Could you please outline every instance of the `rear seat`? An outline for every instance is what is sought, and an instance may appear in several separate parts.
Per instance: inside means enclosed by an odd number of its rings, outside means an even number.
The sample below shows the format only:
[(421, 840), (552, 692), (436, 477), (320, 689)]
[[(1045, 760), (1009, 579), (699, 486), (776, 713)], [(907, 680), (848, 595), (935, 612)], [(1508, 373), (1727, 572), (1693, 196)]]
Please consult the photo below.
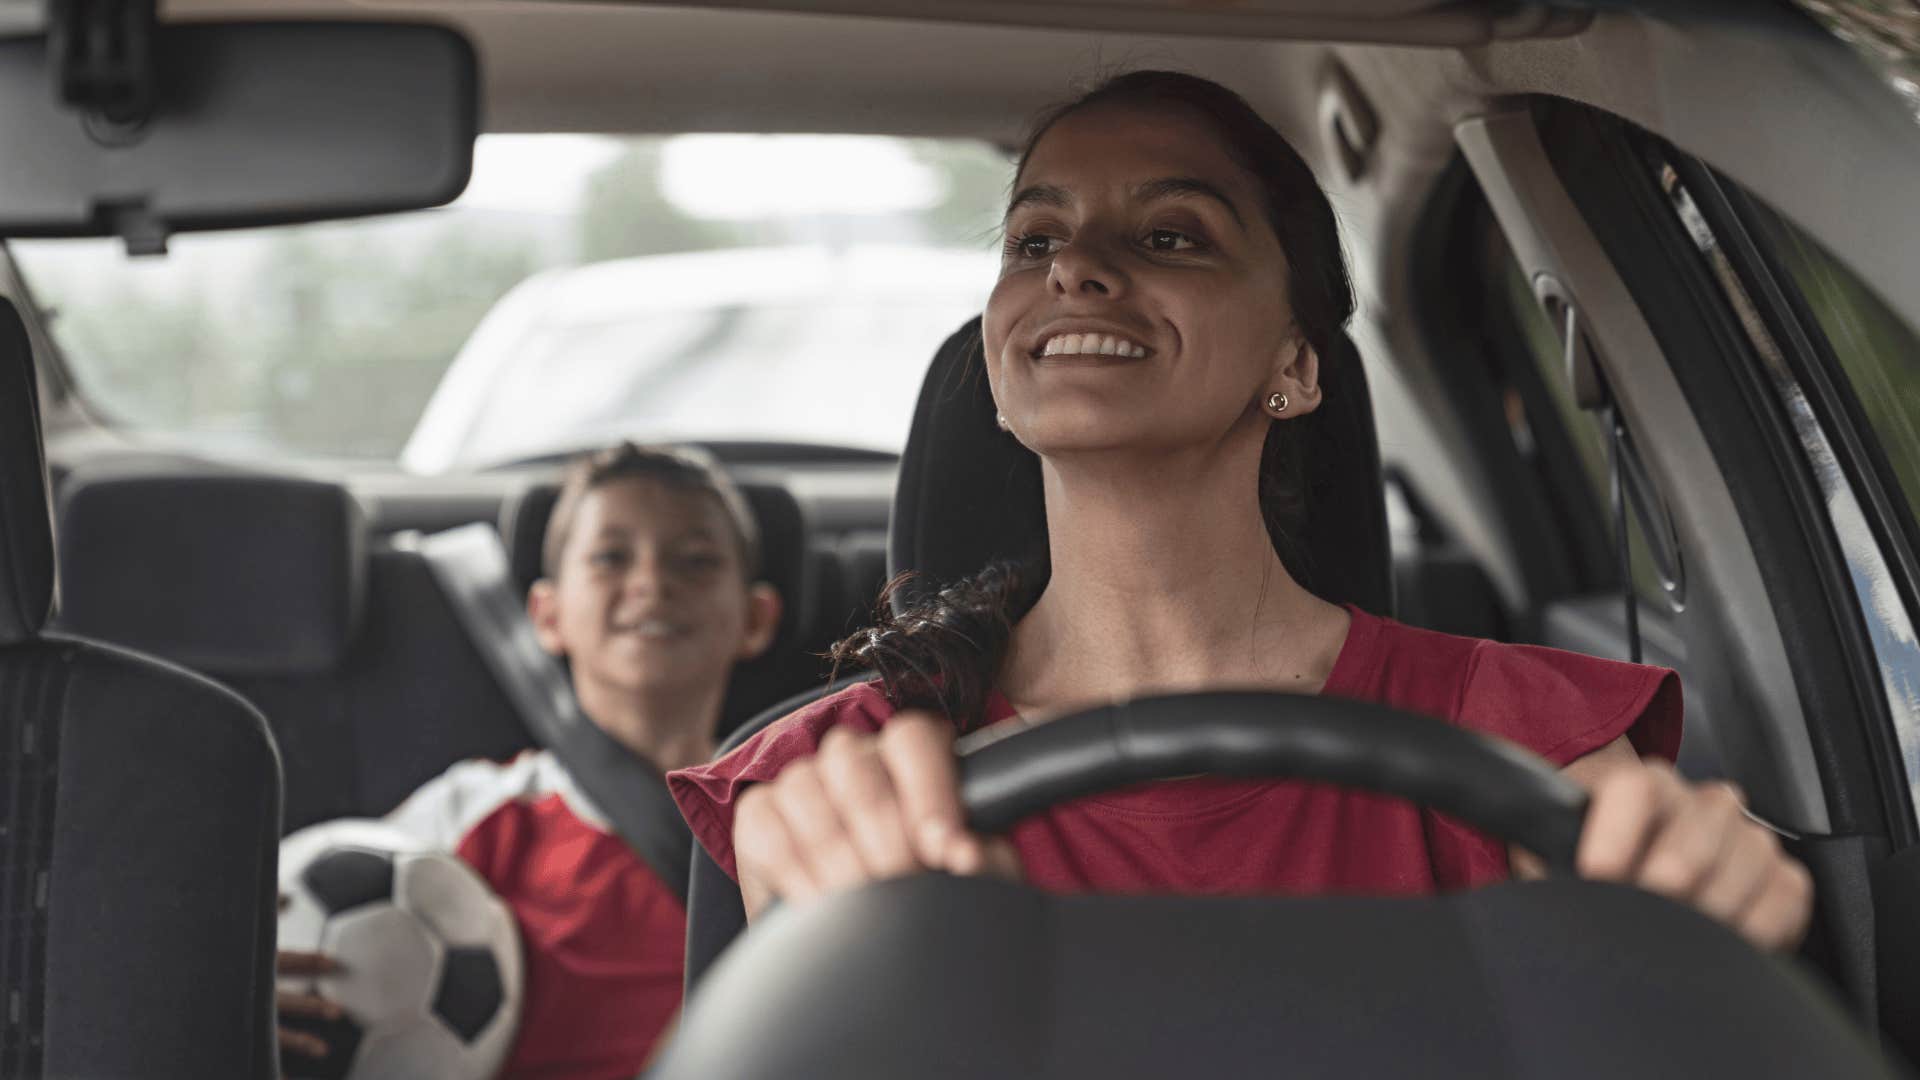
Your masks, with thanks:
[[(525, 725), (458, 620), (426, 562), (404, 535), (372, 542), (358, 502), (338, 484), (171, 461), (159, 464), (114, 462), (82, 466), (66, 477), (59, 504), (59, 545), (67, 582), (58, 624), (65, 629), (152, 653), (223, 681), (254, 703), (268, 718), (281, 749), (285, 779), (284, 832), (331, 817), (382, 815), (448, 765), (468, 757), (504, 759), (533, 744)], [(748, 483), (741, 487), (761, 525), (769, 578), (787, 600), (781, 628), (768, 655), (737, 668), (720, 732), (826, 677), (808, 588), (817, 571), (805, 557), (803, 513), (791, 494), (776, 485)], [(538, 575), (539, 541), (552, 508), (554, 486), (540, 483), (504, 503), (499, 522), (523, 585)]]
[(285, 778), (284, 831), (337, 816), (382, 814), (453, 761), (468, 757), (508, 758), (531, 743), (520, 720), (457, 622), (419, 554), (387, 545), (368, 548), (359, 509), (350, 494), (336, 485), (286, 477), (203, 469), (114, 464), (79, 468), (68, 478), (59, 503), (59, 553), (66, 571), (59, 623), (64, 629), (151, 652), (225, 682), (253, 702), (268, 718), (281, 749)]

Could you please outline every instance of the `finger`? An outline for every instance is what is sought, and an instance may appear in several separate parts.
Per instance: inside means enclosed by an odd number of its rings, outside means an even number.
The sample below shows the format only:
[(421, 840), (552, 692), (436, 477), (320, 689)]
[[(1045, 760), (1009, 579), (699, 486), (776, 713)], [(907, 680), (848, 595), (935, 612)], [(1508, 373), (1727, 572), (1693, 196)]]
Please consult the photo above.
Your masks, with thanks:
[(1745, 821), (1739, 796), (1728, 784), (1707, 784), (1684, 790), (1659, 829), (1645, 857), (1637, 881), (1643, 887), (1678, 901), (1689, 902), (1719, 871)]
[(875, 878), (900, 876), (920, 867), (908, 836), (904, 816), (874, 738), (854, 734), (843, 728), (833, 728), (823, 740), (817, 759), (823, 784), (849, 834), (868, 874)]
[(774, 898), (802, 899), (817, 894), (819, 888), (798, 852), (796, 844), (777, 809), (769, 785), (761, 784), (748, 789), (743, 795), (735, 815), (734, 844), (743, 897), (748, 915), (756, 915)]
[(963, 839), (964, 819), (958, 791), (957, 768), (952, 750), (953, 728), (946, 720), (924, 712), (905, 712), (898, 714), (880, 730), (879, 751), (892, 780), (912, 840), (923, 865), (950, 869), (952, 855), (964, 852), (971, 846)]
[(1667, 811), (1669, 801), (1680, 797), (1678, 778), (1651, 765), (1613, 769), (1594, 782), (1589, 809), (1576, 854), (1576, 869), (1582, 877), (1599, 880), (1625, 882), (1633, 880), (1647, 849)]
[(1705, 913), (1725, 923), (1738, 926), (1746, 911), (1756, 902), (1772, 871), (1782, 857), (1778, 839), (1773, 833), (1761, 827), (1746, 824), (1738, 829), (1728, 844), (1728, 851), (1711, 880), (1698, 891), (1693, 902)]
[(329, 1053), (329, 1045), (322, 1039), (312, 1034), (291, 1030), (283, 1027), (278, 1029), (278, 1041), (281, 1048), (301, 1056), (318, 1059), (326, 1057)]
[(338, 960), (324, 953), (295, 950), (279, 950), (276, 955), (276, 972), (281, 975), (324, 975), (342, 972), (344, 968)]
[(815, 759), (799, 759), (785, 768), (770, 789), (777, 808), (795, 844), (796, 855), (807, 864), (813, 881), (824, 890), (849, 889), (865, 882), (868, 876), (851, 836), (827, 793)]
[(277, 991), (276, 996), (276, 1008), (279, 1014), (286, 1016), (299, 1016), (326, 1019), (339, 1019), (344, 1013), (338, 1004), (321, 996), (287, 991)]
[(1764, 949), (1777, 950), (1796, 946), (1804, 934), (1811, 914), (1812, 898), (1812, 880), (1805, 868), (1796, 861), (1784, 858), (1774, 863), (1760, 896), (1742, 914), (1738, 928), (1750, 941)]

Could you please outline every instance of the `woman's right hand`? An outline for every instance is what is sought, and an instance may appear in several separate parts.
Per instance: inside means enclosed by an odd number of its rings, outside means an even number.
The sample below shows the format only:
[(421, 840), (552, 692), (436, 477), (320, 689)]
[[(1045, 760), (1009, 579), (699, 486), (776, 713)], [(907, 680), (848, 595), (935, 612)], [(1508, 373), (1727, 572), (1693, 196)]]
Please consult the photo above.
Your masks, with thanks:
[(1019, 878), (1018, 855), (1004, 838), (978, 836), (965, 828), (958, 788), (953, 725), (927, 712), (904, 711), (893, 716), (876, 735), (835, 728), (827, 732), (814, 756), (791, 761), (772, 781), (752, 786), (742, 795), (735, 813), (733, 838), (738, 876), (746, 912), (752, 919), (774, 899), (796, 901), (922, 870), (940, 870), (959, 875), (991, 874)]

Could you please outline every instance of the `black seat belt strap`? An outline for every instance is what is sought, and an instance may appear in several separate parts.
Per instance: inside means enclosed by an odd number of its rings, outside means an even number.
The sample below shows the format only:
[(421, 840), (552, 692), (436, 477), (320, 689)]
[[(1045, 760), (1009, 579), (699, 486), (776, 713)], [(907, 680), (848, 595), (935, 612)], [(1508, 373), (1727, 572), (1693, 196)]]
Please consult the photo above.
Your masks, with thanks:
[(662, 772), (597, 727), (582, 711), (563, 670), (540, 645), (519, 596), (504, 547), (491, 526), (474, 524), (419, 538), (415, 544), (479, 653), (516, 707), (534, 738), (556, 756), (629, 847), (685, 901), (690, 870), (691, 837), (670, 795)]

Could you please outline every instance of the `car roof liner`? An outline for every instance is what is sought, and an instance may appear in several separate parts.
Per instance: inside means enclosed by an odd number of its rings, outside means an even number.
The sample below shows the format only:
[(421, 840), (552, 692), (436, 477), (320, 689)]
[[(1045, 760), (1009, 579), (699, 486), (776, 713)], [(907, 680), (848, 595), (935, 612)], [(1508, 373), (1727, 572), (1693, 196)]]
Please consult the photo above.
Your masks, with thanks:
[[(1522, 7), (1479, 0), (1249, 0), (1229, 5), (1196, 3), (1191, 0), (707, 0), (690, 4), (682, 1), (670, 7), (846, 16), (1124, 33), (1454, 46), (1481, 44), (1496, 40), (1575, 34), (1591, 17), (1583, 12), (1537, 5)], [(665, 0), (598, 0), (609, 6), (660, 7)], [(370, 6), (412, 6), (412, 0), (362, 0)], [(524, 0), (528, 8), (562, 2), (578, 7), (577, 0)]]

